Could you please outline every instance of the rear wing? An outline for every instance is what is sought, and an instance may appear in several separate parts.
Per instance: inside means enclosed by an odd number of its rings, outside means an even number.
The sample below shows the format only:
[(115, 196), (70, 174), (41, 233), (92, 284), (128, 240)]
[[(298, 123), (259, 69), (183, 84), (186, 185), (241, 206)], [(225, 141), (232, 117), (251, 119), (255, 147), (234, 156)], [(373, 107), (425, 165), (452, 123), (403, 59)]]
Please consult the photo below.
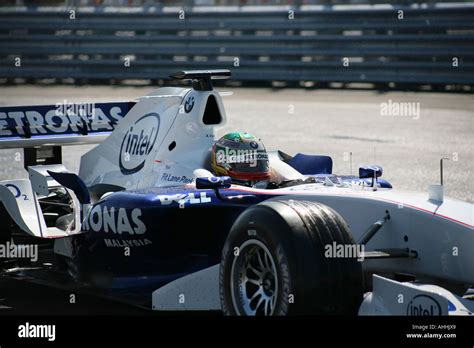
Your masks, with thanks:
[(65, 102), (52, 105), (0, 107), (0, 149), (13, 148), (25, 148), (25, 166), (38, 164), (42, 157), (46, 158), (45, 164), (61, 163), (61, 146), (99, 143), (109, 136), (119, 122), (135, 104), (135, 102), (93, 103), (70, 104)]
[(71, 145), (97, 143), (105, 139), (114, 129), (119, 120), (123, 118), (135, 103), (131, 102), (116, 102), (118, 103), (78, 104), (64, 104), (33, 106), (0, 107), (0, 148), (21, 148), (48, 145)]

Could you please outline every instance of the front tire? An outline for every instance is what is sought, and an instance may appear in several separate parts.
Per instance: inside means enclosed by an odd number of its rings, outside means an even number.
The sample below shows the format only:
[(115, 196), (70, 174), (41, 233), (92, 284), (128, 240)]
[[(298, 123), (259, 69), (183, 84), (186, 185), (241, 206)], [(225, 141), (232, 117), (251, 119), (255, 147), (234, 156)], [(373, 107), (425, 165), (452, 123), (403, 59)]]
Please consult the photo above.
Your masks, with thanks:
[(340, 244), (355, 244), (349, 228), (341, 216), (329, 207), (315, 202), (274, 200), (262, 203), (251, 207), (241, 214), (232, 227), (223, 248), (220, 271), (220, 288), (222, 309), (225, 315), (300, 315), (317, 314), (356, 315), (362, 299), (363, 291), (362, 266), (355, 258), (325, 258), (325, 249), (327, 245)]

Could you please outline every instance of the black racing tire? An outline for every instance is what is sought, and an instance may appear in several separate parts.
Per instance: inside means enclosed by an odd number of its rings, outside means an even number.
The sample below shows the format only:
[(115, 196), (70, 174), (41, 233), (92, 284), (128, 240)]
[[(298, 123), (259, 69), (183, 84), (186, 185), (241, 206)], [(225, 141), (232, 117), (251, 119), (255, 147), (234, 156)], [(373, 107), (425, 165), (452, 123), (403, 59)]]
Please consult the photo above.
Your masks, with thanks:
[[(242, 213), (234, 223), (223, 247), (220, 269), (220, 291), (221, 303), (224, 315), (356, 315), (363, 298), (363, 276), (361, 263), (355, 257), (341, 258), (325, 258), (325, 247), (334, 243), (346, 245), (355, 243), (348, 226), (344, 220), (336, 211), (322, 204), (308, 201), (274, 200), (261, 203), (251, 207)], [(254, 297), (252, 301), (247, 300)]]

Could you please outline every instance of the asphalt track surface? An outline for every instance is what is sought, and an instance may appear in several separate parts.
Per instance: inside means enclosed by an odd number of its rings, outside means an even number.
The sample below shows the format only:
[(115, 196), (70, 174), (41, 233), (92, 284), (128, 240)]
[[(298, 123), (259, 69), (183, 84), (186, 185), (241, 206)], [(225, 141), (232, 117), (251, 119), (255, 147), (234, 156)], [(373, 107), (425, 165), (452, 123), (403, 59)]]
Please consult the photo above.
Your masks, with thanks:
[[(17, 280), (5, 278), (0, 280), (0, 316), (5, 315), (102, 315), (145, 315), (154, 314), (154, 312), (138, 307), (132, 306), (87, 294), (66, 291), (59, 289)], [(71, 295), (74, 295), (74, 300), (71, 304)], [(179, 313), (172, 313), (175, 315)]]
[[(234, 94), (223, 98), (227, 114), (227, 124), (217, 132), (219, 137), (229, 131), (247, 131), (261, 137), (268, 149), (280, 149), (290, 154), (299, 152), (330, 155), (334, 162), (333, 173), (349, 174), (351, 167), (348, 154), (352, 151), (353, 157), (352, 172), (356, 175), (358, 166), (364, 164), (378, 164), (383, 166), (385, 179), (389, 180), (395, 188), (406, 191), (426, 191), (429, 184), (439, 183), (439, 159), (444, 156), (452, 159), (445, 164), (445, 195), (474, 203), (474, 187), (472, 180), (474, 161), (474, 98), (468, 94), (409, 92), (382, 92), (357, 90), (252, 89), (221, 89)], [(50, 289), (37, 285), (23, 285), (15, 281), (8, 281), (6, 286), (0, 286), (0, 314), (46, 314), (143, 314), (143, 310), (135, 309), (85, 295), (74, 305), (67, 304), (68, 292)], [(128, 101), (148, 93), (151, 87), (114, 87), (19, 86), (15, 87), (0, 87), (0, 106), (54, 104), (61, 102), (89, 102)], [(0, 180), (27, 177), (20, 161), (14, 161), (19, 149), (0, 150)], [(382, 114), (382, 103), (419, 103), (419, 113), (406, 116)], [(66, 167), (73, 171), (78, 170), (80, 156), (93, 146), (72, 146), (63, 148), (63, 157)]]

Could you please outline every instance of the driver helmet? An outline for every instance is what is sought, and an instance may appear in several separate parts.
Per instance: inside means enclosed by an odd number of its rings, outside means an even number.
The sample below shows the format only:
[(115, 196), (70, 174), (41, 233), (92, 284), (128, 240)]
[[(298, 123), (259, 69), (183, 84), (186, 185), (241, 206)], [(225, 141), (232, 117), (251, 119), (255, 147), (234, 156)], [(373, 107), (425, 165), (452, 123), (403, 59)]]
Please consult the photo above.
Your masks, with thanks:
[(255, 182), (269, 180), (270, 176), (269, 159), (264, 145), (262, 141), (251, 134), (243, 132), (233, 132), (225, 135), (215, 142), (212, 149), (211, 164), (212, 168), (216, 175), (223, 176), (229, 176), (234, 183), (253, 183)]

